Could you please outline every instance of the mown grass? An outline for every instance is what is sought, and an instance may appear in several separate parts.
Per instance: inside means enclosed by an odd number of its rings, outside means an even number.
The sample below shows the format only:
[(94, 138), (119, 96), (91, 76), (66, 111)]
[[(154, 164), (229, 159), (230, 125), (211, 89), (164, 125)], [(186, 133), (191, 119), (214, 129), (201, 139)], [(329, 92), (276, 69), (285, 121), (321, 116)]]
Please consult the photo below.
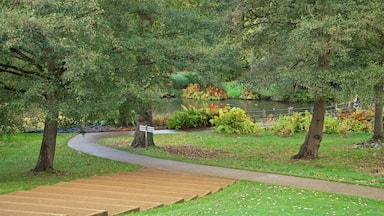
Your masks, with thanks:
[(246, 181), (241, 181), (219, 192), (188, 202), (132, 214), (127, 214), (127, 216), (132, 215), (138, 216), (145, 215), (154, 215), (159, 216), (163, 215), (182, 216), (201, 216), (205, 215), (209, 216), (214, 215), (228, 216), (239, 215), (293, 215), (297, 216), (304, 215), (370, 215), (374, 216), (383, 215), (384, 205), (384, 201), (372, 200), (363, 198), (339, 195), (328, 193), (269, 184)]
[[(155, 135), (154, 140), (157, 146), (147, 149), (134, 149), (127, 147), (131, 141), (132, 137), (123, 137), (100, 140), (100, 143), (116, 147), (126, 151), (162, 158), (225, 167), (291, 175), (364, 185), (384, 188), (384, 149), (353, 149), (354, 144), (369, 139), (371, 135), (367, 133), (352, 133), (348, 137), (344, 138), (337, 135), (325, 135), (320, 148), (319, 159), (313, 160), (292, 160), (291, 156), (297, 153), (304, 139), (304, 134), (300, 133), (288, 138), (284, 138), (268, 134), (261, 137), (257, 137), (250, 135), (225, 135), (212, 132), (213, 133), (192, 133)], [(171, 154), (165, 149), (180, 146), (187, 146), (197, 148), (207, 153), (203, 156), (195, 155), (193, 151), (181, 153), (180, 155)]]
[[(127, 215), (226, 215), (230, 216), (235, 215), (383, 215), (384, 209), (384, 201), (373, 200), (364, 198), (354, 197), (268, 184), (246, 181), (239, 182), (217, 193), (188, 202)], [(59, 134), (55, 162), (56, 173), (49, 173), (35, 174), (30, 171), (36, 163), (41, 141), (41, 134), (18, 134), (0, 139), (0, 195), (17, 190), (26, 190), (42, 185), (51, 185), (61, 181), (69, 181), (73, 179), (124, 171), (129, 171), (139, 168), (138, 166), (90, 156), (71, 149), (67, 146), (67, 142), (75, 134)], [(149, 149), (146, 153), (150, 152), (166, 158), (174, 158), (174, 156), (165, 154), (161, 149), (161, 145), (191, 145), (205, 147), (212, 150), (220, 148), (226, 151), (237, 149), (243, 155), (248, 155), (247, 150), (254, 150), (255, 146), (265, 146), (272, 145), (279, 146), (274, 137), (231, 136), (212, 133), (192, 133), (188, 134), (166, 135), (154, 135), (158, 147)], [(295, 148), (289, 151), (295, 152), (297, 146), (296, 141), (301, 140), (303, 135), (295, 135), (294, 137), (280, 140), (281, 144)], [(126, 145), (131, 137), (120, 137), (111, 139), (105, 139), (100, 142), (105, 144)], [(367, 134), (358, 134), (347, 138), (343, 144), (345, 149), (349, 149), (350, 143), (364, 139), (370, 135)], [(366, 154), (379, 154), (381, 151), (357, 150), (356, 152), (366, 152)], [(331, 145), (324, 141), (321, 153), (324, 157), (327, 153), (325, 145)], [(317, 161), (289, 162), (294, 165), (312, 163)], [(270, 153), (275, 154), (271, 148), (260, 161), (264, 161)], [(182, 160), (199, 161), (199, 159), (189, 159), (185, 158)], [(285, 156), (277, 157), (276, 155), (269, 158), (284, 158)], [(223, 166), (231, 161), (222, 161)], [(281, 163), (285, 163), (287, 159), (282, 159)], [(237, 161), (232, 164), (242, 164)], [(249, 167), (253, 161), (249, 161)]]
[(49, 173), (34, 173), (30, 171), (36, 163), (39, 153), (42, 138), (42, 134), (30, 133), (25, 133), (8, 136), (2, 136), (0, 140), (0, 156), (1, 160), (0, 167), (0, 194), (4, 194), (10, 192), (18, 190), (27, 190), (42, 185), (51, 185), (63, 181), (69, 181), (78, 178), (84, 178), (96, 175), (101, 175), (107, 173), (112, 173), (122, 171), (131, 171), (140, 167), (139, 166), (113, 161), (92, 156), (70, 149), (67, 145), (68, 140), (75, 134), (58, 134), (56, 153), (54, 163), (55, 172)]

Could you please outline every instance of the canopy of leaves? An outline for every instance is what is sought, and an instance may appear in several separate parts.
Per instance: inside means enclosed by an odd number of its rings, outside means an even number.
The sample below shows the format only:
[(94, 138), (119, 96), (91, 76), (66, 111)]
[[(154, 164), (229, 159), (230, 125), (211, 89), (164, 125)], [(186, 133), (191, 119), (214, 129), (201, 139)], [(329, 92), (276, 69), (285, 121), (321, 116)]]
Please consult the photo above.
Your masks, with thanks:
[(360, 21), (356, 15), (364, 3), (359, 1), (335, 1), (331, 0), (309, 1), (267, 1), (245, 0), (243, 4), (244, 15), (243, 20), (245, 39), (244, 45), (248, 46), (249, 60), (252, 70), (251, 75), (257, 77), (258, 85), (262, 79), (266, 85), (276, 84), (284, 86), (283, 90), (294, 87), (303, 88), (316, 98), (325, 98), (330, 94), (338, 97), (344, 80), (340, 78), (349, 72), (347, 67), (338, 63), (347, 58), (349, 49), (348, 43), (359, 30)]
[[(95, 1), (79, 1), (69, 0), (63, 1), (21, 0), (19, 1), (1, 1), (0, 24), (0, 67), (1, 125), (9, 129), (21, 124), (21, 120), (25, 120), (26, 115), (31, 117), (28, 112), (36, 111), (42, 115), (41, 119), (36, 116), (37, 122), (48, 115), (57, 115), (58, 112), (71, 123), (77, 122), (83, 119), (97, 114), (100, 108), (109, 108), (108, 103), (113, 95), (113, 81), (115, 77), (105, 50), (111, 49), (113, 40), (111, 38), (110, 31), (104, 24), (101, 18), (103, 11)], [(15, 115), (20, 117), (17, 122), (9, 120)]]

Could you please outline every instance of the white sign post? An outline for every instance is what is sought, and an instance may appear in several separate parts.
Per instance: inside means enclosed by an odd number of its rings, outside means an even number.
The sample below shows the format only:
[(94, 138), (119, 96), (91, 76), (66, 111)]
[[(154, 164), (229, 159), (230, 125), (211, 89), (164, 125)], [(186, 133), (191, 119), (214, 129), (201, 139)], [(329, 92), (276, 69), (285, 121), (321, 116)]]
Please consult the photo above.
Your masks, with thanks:
[(147, 133), (154, 133), (155, 129), (155, 128), (150, 126), (144, 125), (139, 125), (139, 131), (145, 132), (145, 148), (149, 147), (148, 146), (148, 140)]

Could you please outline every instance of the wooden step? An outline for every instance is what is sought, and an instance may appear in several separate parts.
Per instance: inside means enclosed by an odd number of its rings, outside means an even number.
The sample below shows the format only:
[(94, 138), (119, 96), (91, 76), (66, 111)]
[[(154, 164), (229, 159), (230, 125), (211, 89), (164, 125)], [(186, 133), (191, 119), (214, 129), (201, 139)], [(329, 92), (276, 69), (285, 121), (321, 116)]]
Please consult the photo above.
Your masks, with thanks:
[(77, 195), (96, 197), (115, 198), (115, 197), (134, 200), (154, 202), (160, 202), (169, 205), (185, 201), (180, 197), (174, 197), (158, 195), (152, 195), (135, 193), (119, 192), (115, 192), (99, 190), (93, 190), (77, 188), (75, 189), (67, 188), (56, 186), (42, 186), (37, 188), (32, 191), (41, 192), (45, 192), (62, 194)]
[(114, 214), (112, 215), (126, 213), (137, 211), (139, 211), (139, 207), (137, 206), (120, 205), (114, 204), (107, 204), (100, 202), (79, 201), (75, 199), (73, 200), (62, 200), (46, 198), (29, 197), (23, 196), (4, 195), (0, 197), (0, 201), (16, 202), (43, 205), (49, 205), (67, 207), (81, 208), (94, 209), (101, 209), (105, 210), (108, 209), (108, 214)]
[(153, 169), (154, 168), (144, 168), (137, 171), (126, 173), (111, 174), (103, 176), (97, 176), (87, 179), (80, 179), (69, 182), (62, 182), (52, 186), (41, 186), (29, 191), (17, 191), (4, 195), (0, 195), (0, 216), (6, 215), (23, 216), (49, 215), (53, 216), (74, 215), (102, 216), (107, 215), (116, 215), (128, 213), (134, 211), (141, 211), (165, 205), (169, 205), (191, 200), (220, 190), (236, 182), (235, 180), (211, 177), (207, 176)]
[(85, 195), (83, 196), (64, 194), (49, 193), (30, 191), (19, 191), (8, 194), (7, 195), (27, 197), (36, 198), (46, 198), (51, 199), (64, 200), (64, 202), (67, 200), (74, 200), (87, 202), (87, 201), (91, 202), (109, 204), (113, 204), (129, 206), (138, 206), (140, 207), (140, 211), (143, 211), (149, 209), (163, 206), (163, 204), (159, 202), (138, 201), (136, 200), (128, 199), (124, 199), (120, 197), (111, 198), (97, 197), (90, 197)]
[(222, 181), (209, 179), (191, 178), (187, 176), (180, 176), (176, 174), (172, 175), (160, 175), (152, 174), (148, 173), (148, 174), (135, 173), (129, 174), (131, 173), (117, 173), (119, 174), (107, 175), (103, 175), (106, 177), (115, 177), (123, 179), (121, 180), (140, 179), (146, 179), (150, 180), (163, 182), (164, 181), (170, 182), (174, 182), (186, 184), (197, 184), (203, 186), (217, 186), (223, 188), (234, 183), (234, 181)]
[(66, 214), (57, 214), (46, 212), (34, 212), (19, 210), (12, 210), (0, 209), (0, 216), (69, 216)]
[(79, 179), (71, 182), (78, 183), (93, 183), (101, 185), (112, 185), (121, 187), (134, 188), (146, 189), (151, 190), (155, 190), (161, 192), (161, 191), (178, 192), (189, 194), (197, 194), (199, 197), (207, 195), (211, 193), (211, 191), (207, 190), (199, 189), (187, 188), (176, 186), (165, 186), (161, 185), (149, 184), (133, 182), (129, 182), (125, 181), (123, 182), (115, 181), (111, 183), (112, 182), (107, 180), (85, 179)]
[(96, 176), (91, 178), (93, 180), (103, 180), (110, 181), (112, 185), (114, 181), (115, 182), (129, 182), (146, 184), (150, 184), (162, 186), (175, 187), (180, 187), (190, 189), (197, 189), (208, 190), (212, 192), (216, 192), (222, 189), (222, 187), (218, 186), (204, 185), (200, 185), (198, 182), (194, 183), (180, 183), (173, 179), (169, 179), (169, 181), (163, 180), (164, 181), (147, 179), (133, 178), (129, 178), (123, 179), (119, 177), (115, 176), (111, 177), (112, 176)]
[(123, 187), (107, 185), (97, 184), (94, 182), (89, 180), (82, 183), (74, 182), (62, 182), (55, 185), (55, 186), (73, 188), (71, 189), (77, 188), (95, 190), (101, 190), (108, 191), (121, 192), (146, 194), (151, 195), (158, 195), (160, 194), (164, 196), (177, 197), (183, 197), (184, 200), (187, 201), (194, 199), (198, 197), (197, 194), (191, 194), (166, 191), (152, 190), (143, 189), (135, 187)]
[(131, 172), (127, 172), (114, 174), (115, 175), (139, 175), (143, 176), (146, 175), (150, 176), (163, 177), (167, 178), (171, 176), (176, 176), (178, 180), (179, 179), (184, 179), (200, 181), (205, 182), (210, 182), (230, 185), (236, 182), (236, 180), (234, 179), (229, 179), (204, 175), (187, 173), (183, 172), (177, 172), (173, 171), (173, 172), (161, 170), (160, 169), (148, 168), (142, 168), (142, 169), (135, 171)]
[(66, 207), (52, 205), (36, 204), (17, 202), (4, 201), (0, 201), (0, 209), (5, 210), (13, 210), (30, 212), (37, 213), (42, 213), (44, 214), (50, 212), (48, 213), (59, 214), (65, 214), (73, 216), (85, 216), (83, 215), (92, 216), (108, 216), (107, 210), (93, 209), (82, 208)]

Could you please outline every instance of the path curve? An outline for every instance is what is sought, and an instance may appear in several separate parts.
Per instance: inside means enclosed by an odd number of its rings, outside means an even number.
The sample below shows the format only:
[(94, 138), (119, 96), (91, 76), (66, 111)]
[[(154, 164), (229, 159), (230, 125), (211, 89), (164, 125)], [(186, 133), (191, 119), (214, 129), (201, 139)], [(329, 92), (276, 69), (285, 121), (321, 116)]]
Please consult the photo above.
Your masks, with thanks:
[[(179, 171), (227, 178), (231, 178), (282, 185), (334, 193), (339, 194), (363, 197), (380, 200), (384, 200), (384, 189), (334, 182), (329, 181), (274, 174), (250, 171), (229, 168), (225, 168), (181, 162), (138, 155), (112, 148), (103, 146), (97, 144), (97, 140), (102, 138), (129, 135), (133, 135), (133, 132), (121, 131), (123, 132), (111, 132), (93, 133), (79, 134), (74, 137), (68, 142), (68, 146), (78, 151), (100, 157), (118, 161), (141, 165), (145, 167), (154, 168), (172, 171)], [(163, 131), (156, 131), (156, 134), (167, 133), (171, 131), (165, 130)]]

